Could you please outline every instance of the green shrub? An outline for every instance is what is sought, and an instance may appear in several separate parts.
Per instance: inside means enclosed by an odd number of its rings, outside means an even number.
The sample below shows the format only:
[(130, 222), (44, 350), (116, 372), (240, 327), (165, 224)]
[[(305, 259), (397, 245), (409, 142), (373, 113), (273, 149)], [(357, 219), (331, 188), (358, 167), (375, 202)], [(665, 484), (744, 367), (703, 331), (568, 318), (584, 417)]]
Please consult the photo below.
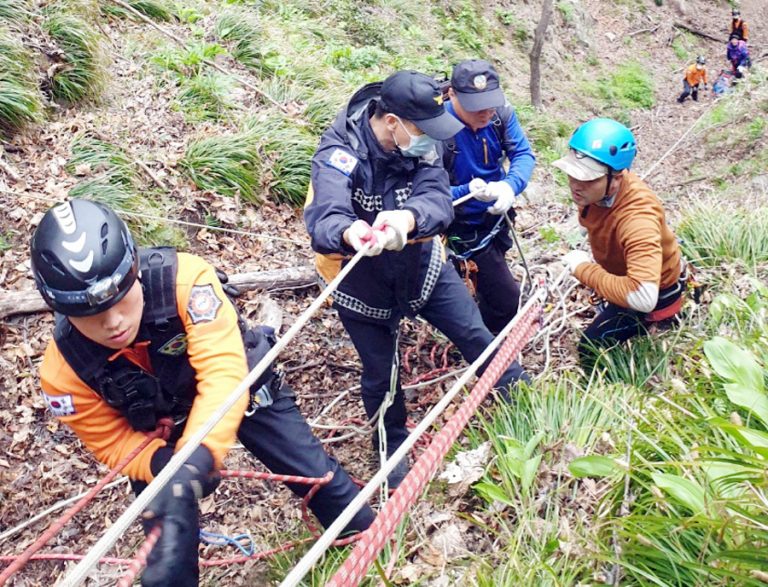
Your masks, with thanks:
[(237, 194), (246, 201), (259, 202), (259, 195), (257, 191), (259, 184), (259, 158), (252, 133), (247, 131), (231, 135), (206, 138), (194, 141), (189, 144), (183, 158), (179, 163), (180, 167), (199, 189), (211, 190), (224, 195), (233, 196)]
[(152, 62), (163, 68), (183, 76), (192, 76), (200, 73), (205, 66), (204, 61), (214, 59), (218, 55), (226, 53), (225, 48), (215, 43), (193, 42), (182, 48), (172, 45), (164, 48), (151, 58)]
[(86, 99), (92, 99), (98, 96), (104, 84), (105, 72), (100, 51), (99, 36), (85, 21), (74, 15), (59, 12), (51, 15), (44, 21), (43, 27), (63, 53), (63, 63), (58, 64), (52, 68), (53, 72), (48, 82), (50, 91), (54, 99), (66, 103), (74, 103)]
[(354, 48), (349, 46), (330, 48), (330, 62), (333, 66), (342, 71), (353, 71), (372, 68), (382, 63), (386, 59), (387, 54), (377, 47), (367, 46), (358, 48)]
[(20, 41), (9, 32), (0, 29), (0, 135), (9, 135), (30, 123), (38, 121), (43, 107), (35, 76), (31, 57)]
[(646, 69), (640, 63), (634, 62), (620, 66), (607, 78), (600, 79), (596, 85), (598, 95), (610, 105), (615, 105), (625, 108), (636, 108), (649, 109), (655, 104), (653, 81)]

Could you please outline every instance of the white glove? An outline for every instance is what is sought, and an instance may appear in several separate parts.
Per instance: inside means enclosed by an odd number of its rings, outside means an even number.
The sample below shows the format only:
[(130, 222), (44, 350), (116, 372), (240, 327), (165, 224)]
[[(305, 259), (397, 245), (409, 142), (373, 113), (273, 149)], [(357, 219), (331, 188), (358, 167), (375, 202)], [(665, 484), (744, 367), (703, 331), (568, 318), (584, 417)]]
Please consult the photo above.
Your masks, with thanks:
[(415, 225), (415, 219), (412, 212), (405, 210), (397, 210), (393, 211), (383, 211), (378, 214), (373, 224), (373, 230), (382, 236), (377, 236), (382, 243), (384, 249), (394, 251), (398, 251), (402, 250), (407, 242), (407, 237)]
[(364, 253), (365, 256), (375, 256), (380, 254), (383, 249), (383, 238), (381, 238), (381, 233), (377, 234), (367, 222), (363, 220), (357, 220), (350, 225), (343, 235), (344, 240), (356, 251), (362, 250), (367, 244), (371, 243), (371, 246)]
[(473, 195), (474, 198), (480, 201), (491, 201), (491, 199), (488, 199), (486, 192), (487, 182), (480, 178), (475, 178), (470, 181), (468, 185), (469, 189), (469, 193)]
[(506, 181), (490, 182), (486, 188), (486, 193), (494, 198), (495, 202), (487, 211), (491, 214), (500, 215), (509, 211), (515, 205), (516, 196), (513, 189)]
[(591, 258), (586, 252), (579, 250), (573, 250), (563, 256), (561, 260), (563, 264), (567, 266), (572, 275), (575, 272), (577, 267), (583, 263), (587, 263), (591, 262)]

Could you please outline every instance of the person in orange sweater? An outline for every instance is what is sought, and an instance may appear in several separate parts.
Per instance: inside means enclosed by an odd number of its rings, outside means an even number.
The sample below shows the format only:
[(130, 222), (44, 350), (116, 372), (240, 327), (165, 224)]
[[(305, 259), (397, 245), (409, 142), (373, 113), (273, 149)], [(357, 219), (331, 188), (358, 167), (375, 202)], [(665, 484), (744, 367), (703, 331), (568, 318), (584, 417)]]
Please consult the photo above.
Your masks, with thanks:
[(600, 312), (583, 334), (579, 347), (583, 362), (588, 362), (595, 348), (627, 339), (645, 332), (648, 324), (673, 318), (681, 308), (686, 276), (677, 239), (666, 223), (664, 210), (658, 197), (630, 168), (637, 150), (636, 142), (631, 130), (611, 119), (597, 118), (582, 124), (574, 133), (569, 142), (570, 153), (552, 164), (567, 174), (572, 198), (579, 211), (579, 223), (586, 229), (594, 260), (585, 251), (575, 250), (563, 256), (563, 262), (577, 279), (605, 300)]
[[(97, 459), (112, 467), (138, 446), (164, 417), (176, 423), (169, 439), (154, 439), (124, 470), (139, 494), (183, 444), (201, 427), (272, 346), (275, 333), (264, 327), (249, 329), (229, 300), (213, 267), (201, 258), (166, 247), (137, 249), (127, 228), (111, 209), (98, 203), (77, 199), (52, 207), (39, 223), (31, 242), (32, 270), (39, 292), (56, 313), (55, 333), (45, 352), (39, 375), (44, 397), (51, 413), (71, 428)], [(198, 498), (210, 494), (218, 483), (217, 470), (236, 437), (274, 473), (320, 478), (332, 470), (334, 478), (317, 492), (308, 504), (324, 526), (329, 526), (359, 491), (337, 462), (327, 455), (298, 410), (291, 389), (271, 367), (214, 427), (144, 513), (146, 528), (162, 522), (162, 534), (142, 578), (143, 587), (198, 585)], [(346, 527), (350, 532), (367, 529), (375, 515), (366, 505)], [(289, 484), (290, 489), (303, 496), (311, 486)]]
[(696, 58), (696, 63), (691, 65), (685, 70), (685, 74), (683, 80), (683, 91), (677, 99), (677, 103), (682, 103), (690, 95), (694, 101), (698, 101), (698, 94), (701, 83), (705, 92), (708, 88), (706, 61), (705, 57), (700, 55)]
[(741, 17), (740, 10), (736, 8), (732, 8), (732, 19), (730, 27), (729, 35), (737, 35), (737, 39), (748, 43), (749, 37), (749, 33), (747, 24)]

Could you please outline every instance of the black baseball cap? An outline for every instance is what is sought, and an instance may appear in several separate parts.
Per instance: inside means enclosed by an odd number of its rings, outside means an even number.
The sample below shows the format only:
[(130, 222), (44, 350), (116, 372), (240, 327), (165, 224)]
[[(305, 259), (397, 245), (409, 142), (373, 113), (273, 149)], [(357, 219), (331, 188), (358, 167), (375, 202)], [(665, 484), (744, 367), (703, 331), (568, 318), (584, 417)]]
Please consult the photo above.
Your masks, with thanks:
[(412, 122), (422, 131), (435, 140), (447, 140), (464, 128), (463, 124), (444, 109), (442, 92), (437, 82), (432, 78), (426, 75), (415, 71), (406, 70), (397, 72), (388, 77), (383, 83), (381, 91), (381, 106), (387, 111)]
[(451, 79), (451, 85), (461, 106), (467, 111), (474, 112), (491, 108), (499, 108), (504, 105), (506, 100), (499, 86), (499, 78), (495, 68), (486, 60), (466, 60), (454, 66)]

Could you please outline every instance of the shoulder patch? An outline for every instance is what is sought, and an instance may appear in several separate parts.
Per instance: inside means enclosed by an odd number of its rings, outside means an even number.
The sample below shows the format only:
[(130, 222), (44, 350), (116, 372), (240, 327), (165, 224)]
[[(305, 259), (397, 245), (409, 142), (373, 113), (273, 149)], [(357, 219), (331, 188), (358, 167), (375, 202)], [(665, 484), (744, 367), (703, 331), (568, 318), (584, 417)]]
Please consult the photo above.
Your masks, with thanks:
[(60, 417), (72, 415), (76, 413), (76, 411), (73, 400), (72, 395), (69, 394), (61, 396), (53, 396), (43, 393), (44, 400), (53, 416)]
[(193, 324), (213, 321), (216, 317), (217, 313), (223, 302), (217, 295), (212, 284), (196, 285), (192, 287), (189, 299), (187, 310)]
[(358, 163), (358, 159), (342, 149), (336, 148), (331, 155), (326, 164), (340, 171), (349, 177)]
[(164, 354), (170, 356), (180, 356), (186, 352), (188, 343), (186, 333), (180, 333), (163, 344), (158, 350), (159, 354)]

